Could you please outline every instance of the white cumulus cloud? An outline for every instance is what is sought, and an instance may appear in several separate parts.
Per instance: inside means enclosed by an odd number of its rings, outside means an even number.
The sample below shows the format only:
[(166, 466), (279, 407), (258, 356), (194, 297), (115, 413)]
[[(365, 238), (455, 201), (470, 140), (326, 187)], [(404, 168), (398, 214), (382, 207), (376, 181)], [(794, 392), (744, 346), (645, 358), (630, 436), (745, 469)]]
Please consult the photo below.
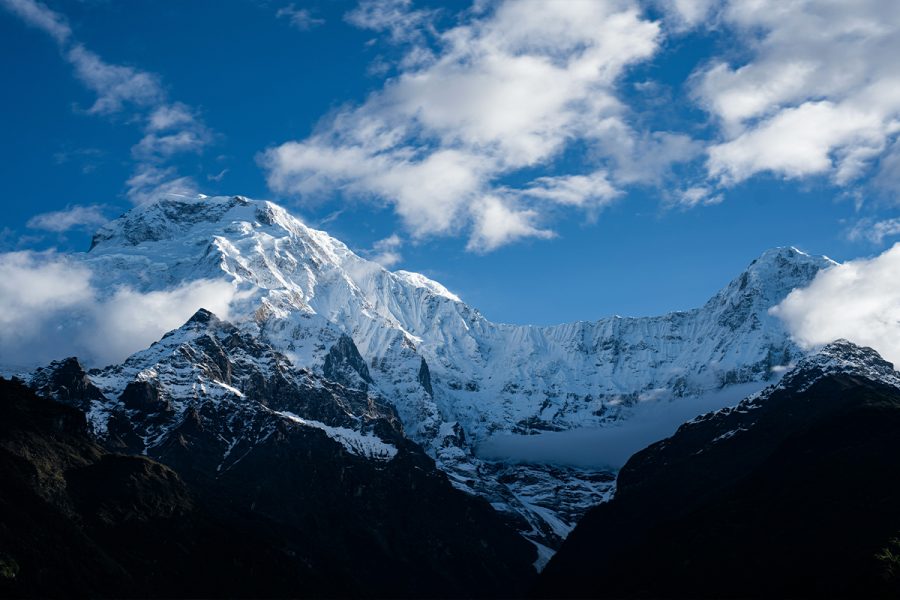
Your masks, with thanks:
[(0, 354), (0, 365), (29, 368), (69, 356), (78, 356), (89, 365), (98, 366), (119, 362), (129, 355), (150, 345), (166, 332), (183, 324), (200, 308), (205, 308), (223, 318), (228, 318), (231, 302), (237, 297), (233, 285), (223, 281), (199, 280), (164, 290), (140, 292), (124, 286), (108, 291), (93, 286), (91, 271), (81, 263), (51, 252), (39, 253), (26, 251), (0, 254)]
[[(546, 204), (584, 206), (607, 202), (618, 194), (602, 169), (567, 173), (546, 172), (521, 190), (511, 190), (498, 180), (524, 168), (549, 169), (562, 152), (577, 140), (602, 149), (597, 154), (609, 157), (614, 149), (603, 147), (614, 138), (617, 148), (630, 131), (626, 108), (616, 97), (616, 83), (629, 67), (653, 56), (659, 46), (660, 25), (643, 17), (635, 2), (578, 0), (556, 3), (524, 0), (488, 5), (478, 3), (461, 24), (437, 33), (437, 49), (413, 40), (409, 53), (417, 59), (403, 62), (399, 73), (359, 106), (338, 111), (310, 137), (269, 149), (261, 158), (272, 190), (314, 201), (327, 192), (392, 204), (413, 237), (468, 232), (470, 250), (488, 250), (524, 237), (549, 237), (549, 231), (539, 223), (547, 217)], [(361, 26), (386, 31), (403, 40), (417, 39), (395, 31), (396, 24), (428, 22), (428, 14), (410, 11), (409, 2), (368, 2), (346, 17)]]
[(842, 338), (873, 348), (896, 365), (900, 365), (900, 243), (875, 258), (849, 261), (820, 272), (808, 287), (795, 290), (770, 312), (783, 320), (798, 343), (807, 347), (815, 347)]
[(473, 232), (468, 245), (468, 250), (479, 251), (491, 251), (513, 240), (525, 237), (534, 237), (547, 239), (554, 236), (553, 231), (537, 228), (536, 223), (539, 214), (535, 210), (516, 208), (497, 196), (489, 195), (484, 197), (471, 208), (474, 214), (474, 223)]
[[(855, 182), (886, 149), (900, 129), (900, 63), (894, 58), (900, 54), (900, 4), (893, 0), (732, 0), (722, 3), (716, 13), (718, 21), (734, 35), (741, 52), (735, 54), (740, 60), (725, 60), (716, 56), (694, 77), (695, 95), (700, 104), (717, 118), (723, 139), (709, 147), (708, 170), (712, 177), (730, 185), (762, 172), (790, 178), (824, 175), (840, 186)], [(685, 15), (705, 14), (707, 2), (693, 3)]]

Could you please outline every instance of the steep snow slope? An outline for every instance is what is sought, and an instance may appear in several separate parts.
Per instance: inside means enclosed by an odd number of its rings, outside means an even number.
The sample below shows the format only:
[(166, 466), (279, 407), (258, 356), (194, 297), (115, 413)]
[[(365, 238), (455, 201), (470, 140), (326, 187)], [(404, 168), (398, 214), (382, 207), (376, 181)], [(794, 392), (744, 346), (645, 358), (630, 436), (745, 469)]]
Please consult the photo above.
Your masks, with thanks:
[(776, 319), (766, 312), (792, 289), (808, 283), (820, 269), (834, 263), (787, 247), (768, 251), (700, 309), (649, 318), (613, 318), (548, 327), (517, 326), (491, 323), (439, 284), (420, 275), (401, 271), (392, 273), (353, 254), (344, 244), (303, 224), (276, 205), (236, 197), (187, 202), (170, 200), (134, 209), (99, 232), (85, 260), (112, 286), (137, 273), (128, 283), (146, 291), (194, 279), (227, 277), (246, 293), (233, 309), (239, 323), (256, 327), (264, 339), (301, 366), (322, 370), (325, 356), (344, 332), (352, 338), (367, 363), (379, 390), (393, 397), (412, 436), (428, 442), (441, 434), (440, 422), (458, 421), (469, 438), (478, 439), (496, 432), (563, 429), (619, 419), (630, 405), (642, 400), (697, 394), (733, 383), (771, 379), (773, 369), (800, 354)]
[(432, 399), (419, 380), (421, 357), (416, 353), (414, 340), (391, 315), (380, 313), (361, 286), (402, 287), (402, 279), (354, 255), (344, 244), (302, 224), (277, 205), (234, 197), (184, 201), (168, 200), (136, 208), (96, 233), (91, 250), (84, 256), (101, 285), (110, 289), (122, 284), (147, 292), (194, 280), (227, 278), (240, 290), (231, 310), (234, 321), (285, 354), (296, 365), (324, 373), (326, 358), (346, 332), (368, 361), (371, 375), (360, 373), (355, 382), (346, 379), (342, 382), (362, 389), (374, 375), (377, 389), (396, 401), (396, 405), (414, 438), (431, 439), (439, 431), (440, 415)]
[[(647, 318), (612, 318), (547, 327), (494, 324), (438, 283), (416, 273), (388, 271), (355, 255), (342, 242), (306, 226), (276, 204), (237, 197), (170, 199), (135, 208), (99, 231), (81, 260), (93, 270), (96, 287), (111, 290), (124, 284), (145, 292), (201, 279), (226, 279), (237, 291), (229, 317), (241, 331), (285, 355), (292, 364), (393, 403), (409, 436), (427, 447), (459, 487), (486, 495), (497, 507), (530, 524), (520, 527), (541, 543), (556, 545), (584, 509), (609, 493), (609, 476), (539, 466), (498, 468), (473, 458), (472, 447), (489, 436), (597, 427), (630, 418), (636, 407), (700, 395), (737, 383), (757, 382), (761, 387), (802, 354), (768, 310), (795, 287), (808, 284), (819, 270), (833, 264), (828, 258), (807, 255), (791, 247), (769, 250), (700, 309)], [(560, 487), (574, 491), (548, 509), (545, 492), (534, 492), (537, 478), (545, 490)]]

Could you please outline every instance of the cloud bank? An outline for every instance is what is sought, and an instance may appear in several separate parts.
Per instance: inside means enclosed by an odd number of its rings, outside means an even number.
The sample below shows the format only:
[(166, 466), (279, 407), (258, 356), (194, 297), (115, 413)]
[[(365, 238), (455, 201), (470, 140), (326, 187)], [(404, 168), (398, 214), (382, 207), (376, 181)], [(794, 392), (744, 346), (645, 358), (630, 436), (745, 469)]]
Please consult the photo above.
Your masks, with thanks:
[(165, 290), (142, 293), (127, 287), (119, 287), (109, 291), (97, 289), (92, 283), (90, 270), (82, 264), (54, 253), (25, 252), (0, 254), (0, 306), (5, 307), (0, 313), (0, 366), (30, 368), (69, 356), (77, 356), (90, 366), (99, 366), (120, 362), (129, 355), (150, 345), (165, 333), (182, 325), (200, 308), (205, 308), (227, 320), (231, 301), (237, 296), (234, 287), (227, 282), (200, 280)]
[[(553, 235), (542, 223), (554, 206), (601, 207), (619, 196), (607, 167), (594, 166), (584, 172), (541, 175), (520, 189), (499, 183), (500, 178), (526, 168), (546, 170), (568, 147), (581, 142), (608, 156), (616, 148), (640, 145), (627, 122), (628, 110), (616, 96), (615, 83), (631, 66), (654, 55), (660, 45), (659, 25), (642, 17), (636, 3), (624, 0), (605, 2), (574, 0), (558, 3), (524, 0), (491, 5), (477, 4), (466, 22), (438, 33), (436, 47), (403, 33), (398, 24), (426, 22), (429, 12), (408, 12), (409, 2), (369, 2), (347, 16), (353, 24), (389, 32), (394, 42), (408, 41), (410, 46), (397, 75), (360, 105), (339, 111), (310, 137), (271, 148), (260, 157), (273, 190), (313, 201), (321, 194), (338, 191), (350, 198), (372, 199), (392, 205), (413, 237), (468, 233), (470, 250), (487, 251), (518, 239)], [(649, 137), (645, 146), (660, 143)]]
[(795, 290), (770, 312), (783, 320), (798, 343), (808, 348), (824, 345), (839, 338), (849, 339), (855, 343), (872, 347), (896, 366), (900, 364), (900, 243), (875, 258), (850, 261), (820, 272), (808, 287)]
[(839, 186), (854, 182), (886, 151), (900, 129), (900, 64), (894, 59), (900, 52), (900, 4), (891, 0), (821, 1), (733, 0), (716, 4), (701, 2), (706, 22), (715, 14), (715, 25), (735, 34), (743, 60), (734, 62), (716, 58), (694, 75), (696, 101), (718, 120), (722, 140), (709, 146), (707, 165), (710, 177), (730, 185), (764, 172), (792, 179), (824, 174)]
[[(672, 435), (681, 424), (701, 414), (734, 405), (764, 386), (760, 383), (732, 385), (728, 389), (694, 398), (647, 400), (633, 408), (633, 414), (624, 422), (601, 428), (586, 428), (532, 435), (494, 435), (476, 448), (478, 456), (489, 459), (531, 463), (565, 464), (583, 468), (618, 469), (636, 452), (655, 442)], [(656, 390), (655, 396), (665, 396), (665, 390)]]
[[(333, 194), (391, 205), (414, 239), (434, 235), (467, 235), (469, 251), (488, 251), (520, 239), (554, 237), (549, 223), (560, 210), (582, 209), (594, 214), (636, 185), (658, 186), (664, 205), (689, 209), (723, 202), (728, 188), (763, 172), (794, 180), (822, 175), (838, 186), (854, 185), (873, 166), (881, 171), (871, 180), (884, 189), (900, 188), (894, 157), (900, 124), (900, 64), (892, 58), (900, 53), (900, 5), (892, 0), (841, 1), (723, 0), (660, 2), (574, 0), (554, 3), (531, 0), (479, 3), (460, 13), (455, 25), (440, 31), (436, 25), (440, 11), (413, 8), (411, 0), (366, 0), (344, 18), (355, 26), (383, 33), (390, 43), (407, 47), (394, 75), (360, 105), (337, 110), (311, 136), (268, 149), (260, 158), (272, 190), (311, 201)], [(698, 66), (682, 84), (691, 102), (711, 115), (712, 137), (701, 141), (681, 132), (652, 130), (633, 113), (622, 83), (632, 68), (652, 61), (668, 41), (704, 31), (729, 38), (730, 47)], [(666, 185), (666, 175), (678, 162), (694, 165), (680, 188)], [(524, 183), (504, 184), (504, 179), (527, 172)], [(653, 81), (634, 86), (638, 94), (658, 87)], [(587, 148), (580, 162), (560, 159)], [(659, 21), (648, 16), (648, 7), (658, 8)]]

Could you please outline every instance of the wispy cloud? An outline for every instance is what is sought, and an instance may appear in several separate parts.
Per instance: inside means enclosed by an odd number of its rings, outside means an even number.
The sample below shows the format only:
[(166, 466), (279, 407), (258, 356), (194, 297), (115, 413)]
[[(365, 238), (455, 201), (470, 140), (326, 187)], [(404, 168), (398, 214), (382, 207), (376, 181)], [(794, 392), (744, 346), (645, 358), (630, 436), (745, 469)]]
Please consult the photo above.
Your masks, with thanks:
[(78, 148), (64, 147), (53, 154), (53, 160), (59, 165), (71, 163), (77, 164), (83, 173), (87, 174), (96, 170), (105, 157), (105, 152), (98, 148)]
[(886, 238), (900, 236), (900, 218), (891, 218), (882, 220), (864, 219), (856, 223), (848, 232), (848, 237), (851, 241), (866, 240), (879, 245), (883, 243)]
[(128, 189), (126, 196), (132, 203), (138, 205), (154, 201), (158, 199), (172, 196), (183, 197), (195, 197), (199, 194), (199, 190), (194, 179), (190, 177), (180, 176), (174, 167), (161, 167), (150, 164), (140, 164), (126, 183)]
[(72, 36), (72, 31), (66, 19), (61, 15), (50, 9), (42, 3), (34, 0), (0, 0), (2, 5), (29, 25), (42, 30), (53, 38), (60, 45), (66, 44)]
[[(97, 95), (94, 103), (84, 111), (88, 114), (110, 116), (126, 113), (131, 121), (136, 120), (143, 123), (144, 135), (132, 149), (132, 155), (137, 162), (134, 173), (127, 183), (126, 197), (135, 202), (146, 202), (176, 190), (196, 192), (197, 185), (192, 179), (179, 175), (173, 167), (164, 165), (173, 156), (184, 153), (197, 153), (212, 142), (215, 136), (198, 115), (196, 110), (182, 103), (170, 101), (159, 76), (131, 66), (110, 63), (77, 41), (66, 17), (36, 0), (0, 0), (0, 4), (28, 24), (44, 31), (57, 43), (64, 59), (72, 65), (76, 78)], [(151, 188), (151, 182), (155, 182), (156, 188)]]
[(530, 185), (518, 192), (525, 196), (548, 200), (563, 205), (580, 206), (586, 203), (607, 204), (623, 193), (610, 182), (608, 171), (601, 170), (587, 175), (569, 175), (550, 177), (540, 177), (532, 181)]
[(157, 105), (164, 99), (165, 94), (158, 76), (129, 67), (107, 63), (97, 55), (80, 44), (76, 44), (64, 54), (74, 68), (77, 78), (97, 95), (97, 100), (86, 111), (93, 114), (108, 115), (120, 112), (130, 105), (141, 108)]
[(724, 198), (722, 193), (714, 188), (701, 185), (697, 185), (677, 192), (673, 198), (672, 204), (679, 207), (688, 209), (700, 206), (706, 206), (718, 204), (722, 202)]
[(145, 162), (164, 162), (176, 154), (201, 152), (211, 142), (214, 136), (190, 107), (180, 103), (157, 105), (147, 119), (144, 136), (132, 149), (132, 156)]
[(400, 253), (403, 243), (402, 239), (396, 234), (393, 234), (386, 238), (376, 241), (373, 245), (372, 249), (367, 253), (370, 260), (377, 263), (386, 268), (390, 268), (399, 263), (402, 259), (402, 254)]
[(216, 174), (208, 174), (207, 177), (208, 181), (221, 182), (230, 170), (226, 167)]
[(75, 229), (85, 229), (92, 230), (106, 223), (108, 219), (104, 214), (104, 205), (71, 205), (62, 210), (37, 214), (28, 220), (27, 227), (59, 233), (63, 233)]
[(325, 23), (325, 19), (315, 17), (311, 10), (304, 8), (297, 8), (293, 3), (277, 10), (276, 17), (286, 19), (295, 28), (302, 31), (307, 31)]
[(439, 11), (431, 9), (413, 9), (411, 0), (364, 0), (353, 10), (348, 12), (344, 17), (347, 22), (359, 28), (388, 34), (389, 40), (394, 43), (413, 42), (420, 42), (428, 33), (435, 37), (437, 33), (432, 23)]

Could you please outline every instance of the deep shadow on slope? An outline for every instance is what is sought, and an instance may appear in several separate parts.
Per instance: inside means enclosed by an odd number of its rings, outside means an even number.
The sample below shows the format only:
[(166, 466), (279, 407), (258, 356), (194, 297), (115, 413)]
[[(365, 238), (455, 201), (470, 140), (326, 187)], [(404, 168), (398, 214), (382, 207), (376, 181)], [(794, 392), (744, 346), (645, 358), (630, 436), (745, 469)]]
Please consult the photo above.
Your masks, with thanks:
[(143, 457), (108, 454), (86, 436), (84, 416), (78, 411), (35, 396), (21, 384), (0, 380), (0, 516), (0, 558), (6, 566), (0, 589), (7, 596), (119, 596), (224, 595), (253, 591), (244, 580), (247, 572), (259, 572), (278, 581), (291, 564), (250, 532), (232, 529), (221, 515), (213, 516), (196, 503), (194, 495), (171, 469)]
[(412, 454), (376, 473), (364, 464), (341, 463), (328, 439), (307, 439), (288, 427), (225, 478), (186, 482), (170, 468), (147, 458), (108, 453), (88, 437), (82, 412), (36, 396), (21, 384), (0, 379), (0, 572), (0, 596), (150, 597), (443, 596), (516, 595), (530, 583), (531, 546), (503, 526), (487, 504), (459, 493), (428, 463), (416, 464)]
[(896, 596), (900, 590), (900, 569), (892, 569), (883, 553), (900, 531), (900, 392), (895, 388), (848, 374), (825, 376), (806, 390), (779, 390), (755, 409), (683, 426), (675, 435), (636, 454), (621, 471), (616, 498), (586, 515), (542, 574), (536, 596), (551, 597), (843, 597)]

